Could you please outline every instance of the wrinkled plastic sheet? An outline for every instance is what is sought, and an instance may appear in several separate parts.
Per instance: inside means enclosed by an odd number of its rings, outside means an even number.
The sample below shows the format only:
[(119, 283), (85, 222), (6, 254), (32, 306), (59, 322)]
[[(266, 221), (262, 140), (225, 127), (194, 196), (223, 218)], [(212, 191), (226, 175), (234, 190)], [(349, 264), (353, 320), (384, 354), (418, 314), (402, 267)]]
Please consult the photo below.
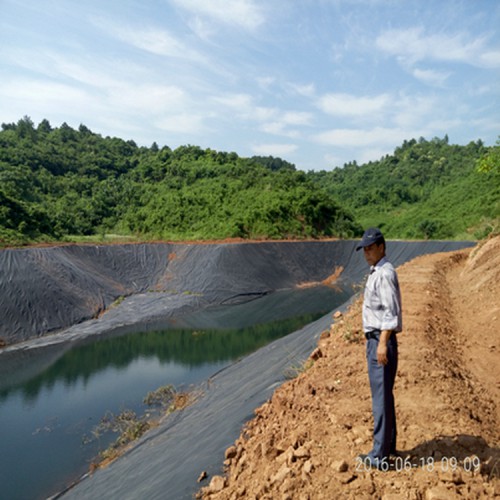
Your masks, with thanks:
[[(0, 251), (0, 308), (2, 315), (0, 326), (0, 340), (10, 345), (60, 331), (100, 316), (119, 299), (136, 296), (144, 310), (129, 300), (118, 310), (123, 323), (135, 322), (136, 318), (170, 316), (190, 306), (197, 309), (214, 304), (229, 304), (247, 300), (282, 289), (292, 288), (301, 283), (324, 280), (339, 267), (343, 268), (341, 282), (359, 282), (365, 270), (361, 252), (354, 252), (355, 241), (327, 241), (323, 242), (281, 242), (201, 245), (187, 244), (154, 244), (83, 246), (74, 245), (45, 248), (11, 249)], [(388, 245), (393, 263), (398, 264), (417, 254), (463, 246), (463, 244), (442, 242), (408, 243), (395, 242)], [(162, 293), (168, 296), (166, 300), (156, 297), (147, 294)]]

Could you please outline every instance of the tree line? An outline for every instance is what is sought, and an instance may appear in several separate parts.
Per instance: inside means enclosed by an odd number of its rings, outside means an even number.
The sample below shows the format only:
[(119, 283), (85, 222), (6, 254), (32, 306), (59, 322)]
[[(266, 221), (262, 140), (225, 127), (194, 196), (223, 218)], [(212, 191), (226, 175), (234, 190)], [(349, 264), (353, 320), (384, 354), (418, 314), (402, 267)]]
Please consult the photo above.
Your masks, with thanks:
[(449, 144), (448, 137), (428, 139), (421, 138), (406, 141), (391, 154), (379, 160), (362, 165), (352, 162), (332, 171), (310, 172), (309, 177), (324, 188), (365, 227), (370, 226), (379, 226), (389, 238), (412, 239), (481, 239), (493, 231), (499, 231), (500, 209), (500, 140), (492, 147), (486, 147), (480, 139), (465, 146)]
[(233, 152), (220, 152), (189, 145), (171, 149), (167, 146), (161, 148), (155, 143), (150, 147), (140, 147), (133, 141), (99, 136), (82, 124), (77, 131), (66, 124), (54, 129), (46, 119), (37, 126), (26, 117), (13, 124), (3, 124), (0, 133), (0, 240), (5, 244), (39, 241), (57, 241), (79, 236), (114, 233), (145, 239), (184, 240), (234, 238), (297, 238), (350, 237), (359, 235), (362, 227), (333, 198), (293, 165), (281, 159), (269, 157), (242, 158)]
[(381, 160), (362, 165), (352, 162), (331, 171), (300, 172), (293, 164), (279, 158), (256, 156), (244, 159), (233, 152), (223, 152), (187, 145), (172, 149), (166, 146), (139, 147), (135, 142), (95, 134), (84, 125), (75, 130), (65, 123), (55, 128), (45, 119), (36, 126), (28, 116), (15, 123), (2, 124), (0, 135), (0, 245), (74, 240), (79, 237), (106, 235), (112, 233), (142, 239), (193, 240), (233, 238), (272, 239), (291, 238), (358, 237), (366, 225), (379, 225), (391, 238), (435, 238), (480, 237), (498, 226), (500, 193), (499, 170), (496, 166), (500, 144), (488, 148), (479, 140), (466, 146), (450, 145), (447, 139), (409, 140)]

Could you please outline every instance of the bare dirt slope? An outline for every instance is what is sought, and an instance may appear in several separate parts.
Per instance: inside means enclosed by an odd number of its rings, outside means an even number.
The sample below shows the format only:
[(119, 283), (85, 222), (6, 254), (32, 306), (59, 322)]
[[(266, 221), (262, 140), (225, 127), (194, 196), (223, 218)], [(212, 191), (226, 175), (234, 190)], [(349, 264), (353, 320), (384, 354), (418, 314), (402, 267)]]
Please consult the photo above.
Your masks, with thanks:
[(324, 332), (318, 346), (302, 373), (276, 390), (271, 400), (259, 408), (234, 446), (226, 451), (226, 475), (206, 479), (199, 495), (205, 499), (275, 499), (306, 500), (346, 498), (419, 499), (484, 498), (500, 497), (500, 236), (488, 240), (475, 249), (420, 257), (398, 269), (403, 295), (404, 332), (399, 335), (400, 359), (395, 391), (398, 423), (398, 448), (401, 452), (394, 469), (387, 472), (365, 470), (356, 459), (357, 454), (370, 451), (372, 426), (371, 405), (360, 320), (361, 301), (356, 302), (344, 317), (334, 323), (330, 332)]

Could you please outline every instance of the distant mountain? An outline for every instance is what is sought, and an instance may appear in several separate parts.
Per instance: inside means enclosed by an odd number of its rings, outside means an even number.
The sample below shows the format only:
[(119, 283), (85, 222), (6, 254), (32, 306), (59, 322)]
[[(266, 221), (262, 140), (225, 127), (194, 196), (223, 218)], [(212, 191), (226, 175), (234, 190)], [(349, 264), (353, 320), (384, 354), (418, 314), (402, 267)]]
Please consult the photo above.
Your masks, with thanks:
[(13, 124), (3, 124), (0, 133), (0, 244), (20, 244), (41, 241), (75, 240), (79, 237), (113, 233), (147, 240), (156, 239), (182, 240), (231, 238), (309, 238), (358, 236), (363, 228), (332, 197), (293, 165), (279, 158), (267, 157), (240, 158), (236, 153), (220, 152), (189, 145), (172, 150), (168, 147), (159, 148), (155, 142), (150, 148), (139, 147), (132, 141), (99, 136), (82, 124), (77, 131), (65, 123), (54, 129), (46, 119), (36, 126), (28, 116)]
[(160, 239), (184, 240), (236, 238), (269, 239), (293, 238), (358, 237), (365, 226), (380, 226), (389, 238), (475, 239), (498, 230), (500, 214), (500, 169), (497, 165), (500, 146), (487, 147), (479, 140), (464, 146), (448, 144), (448, 137), (405, 141), (402, 146), (380, 160), (361, 165), (352, 162), (332, 171), (299, 172), (293, 164), (279, 158), (258, 156), (243, 158), (232, 152), (221, 152), (188, 145), (173, 150), (166, 146), (139, 147), (135, 142), (97, 135), (82, 124), (77, 131), (64, 123), (56, 129), (45, 119), (36, 126), (28, 116), (15, 123), (3, 124), (0, 133), (0, 245), (30, 243), (44, 241), (73, 241), (88, 237), (98, 239), (109, 233), (144, 240)]
[[(423, 139), (406, 141), (391, 154), (378, 161), (360, 165), (354, 162), (329, 172), (310, 172), (307, 177), (324, 189), (355, 216), (362, 226), (379, 226), (389, 238), (476, 239), (482, 238), (492, 231), (500, 231), (500, 167), (494, 164), (499, 159), (500, 141), (493, 147), (485, 147), (482, 141), (472, 142), (465, 146), (450, 145), (447, 136), (443, 139), (435, 138), (429, 141)], [(483, 168), (478, 169), (479, 159)]]

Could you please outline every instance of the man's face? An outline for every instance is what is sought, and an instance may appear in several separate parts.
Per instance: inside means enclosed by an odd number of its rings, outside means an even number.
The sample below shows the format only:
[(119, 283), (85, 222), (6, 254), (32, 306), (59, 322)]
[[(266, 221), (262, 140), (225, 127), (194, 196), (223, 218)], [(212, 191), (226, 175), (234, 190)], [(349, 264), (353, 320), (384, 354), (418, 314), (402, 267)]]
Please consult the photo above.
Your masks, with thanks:
[(374, 243), (364, 248), (364, 255), (367, 262), (370, 266), (377, 264), (384, 256), (385, 252), (385, 248), (383, 243), (378, 244)]

